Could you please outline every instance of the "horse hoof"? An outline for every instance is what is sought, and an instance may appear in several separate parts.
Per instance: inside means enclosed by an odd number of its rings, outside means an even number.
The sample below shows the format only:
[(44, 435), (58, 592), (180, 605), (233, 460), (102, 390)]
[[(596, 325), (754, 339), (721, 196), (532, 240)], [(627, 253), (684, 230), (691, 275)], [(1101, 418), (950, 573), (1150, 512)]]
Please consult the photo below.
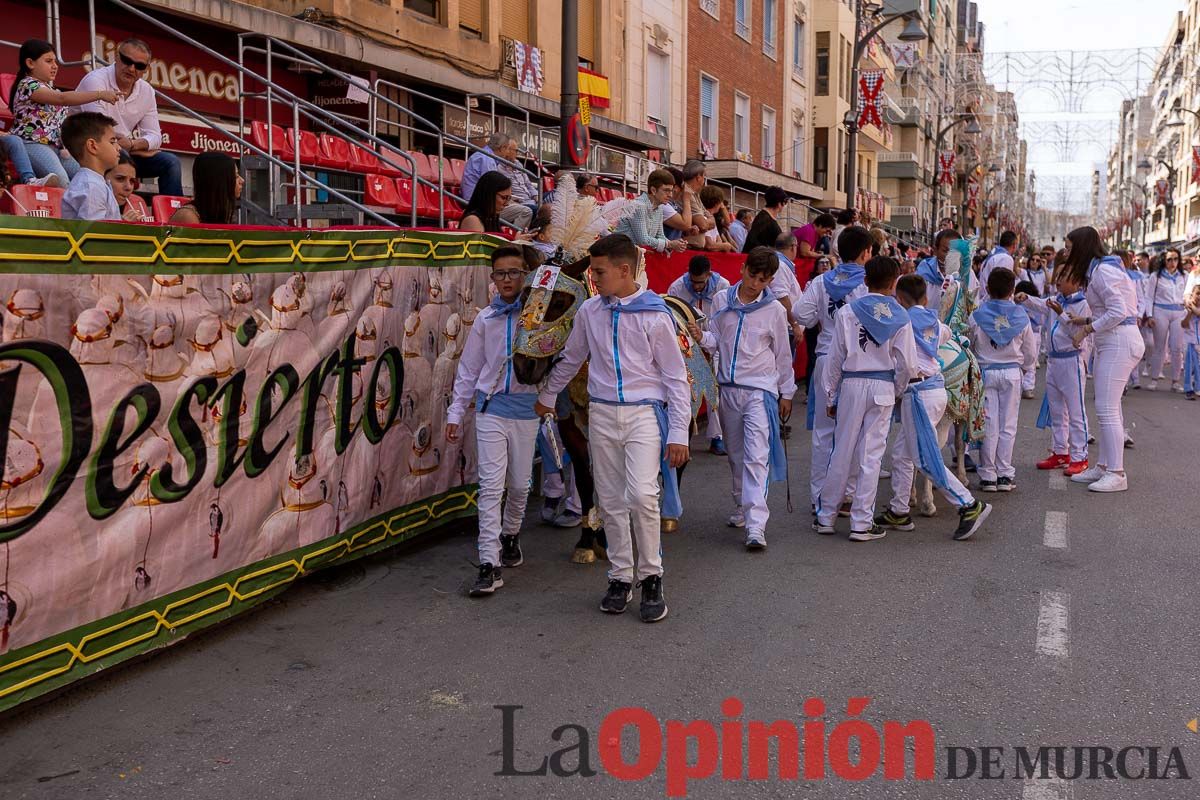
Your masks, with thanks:
[(592, 548), (576, 547), (571, 558), (571, 562), (577, 564), (590, 564), (596, 561), (597, 556)]
[(665, 518), (661, 520), (660, 527), (661, 533), (674, 533), (678, 531), (679, 527), (679, 523), (677, 519), (667, 519)]
[(597, 544), (592, 546), (593, 559), (598, 558), (598, 559), (608, 561), (608, 556), (607, 549), (601, 545)]
[(922, 517), (934, 517), (937, 513), (936, 505), (932, 503), (922, 505), (919, 512)]

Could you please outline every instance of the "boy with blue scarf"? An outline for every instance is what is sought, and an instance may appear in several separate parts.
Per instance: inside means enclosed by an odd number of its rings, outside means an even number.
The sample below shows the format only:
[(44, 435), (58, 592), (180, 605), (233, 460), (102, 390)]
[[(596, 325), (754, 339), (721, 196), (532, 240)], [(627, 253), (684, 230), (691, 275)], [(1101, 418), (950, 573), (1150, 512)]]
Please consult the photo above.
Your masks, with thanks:
[[(589, 249), (591, 276), (598, 294), (583, 302), (576, 314), (560, 360), (552, 369), (534, 407), (539, 416), (552, 413), (556, 397), (588, 361), (589, 421), (589, 446), (596, 492), (604, 518), (610, 564), (608, 589), (599, 607), (606, 613), (623, 614), (631, 598), (635, 571), (633, 536), (637, 538), (638, 562), (635, 570), (642, 589), (640, 613), (644, 623), (665, 619), (668, 611), (662, 588), (661, 517), (677, 518), (682, 513), (674, 471), (689, 461), (688, 436), (691, 419), (691, 391), (672, 316), (662, 298), (637, 286), (638, 248), (624, 234), (612, 234), (598, 239)], [(660, 474), (664, 495), (660, 515)]]
[(479, 486), (478, 503), (478, 548), (480, 562), (478, 576), (469, 593), (472, 597), (488, 596), (503, 585), (501, 567), (515, 567), (524, 562), (518, 539), (528, 497), (539, 418), (535, 412), (536, 388), (519, 383), (512, 372), (512, 349), (519, 322), (520, 298), (526, 272), (523, 250), (520, 246), (506, 245), (493, 249), (491, 277), (498, 292), (492, 303), (478, 315), (463, 350), (457, 370), (451, 405), (447, 412), (446, 440), (454, 444), (459, 440), (462, 422), (469, 403), (475, 404)]
[(951, 338), (951, 331), (926, 306), (926, 287), (922, 276), (906, 275), (898, 281), (895, 298), (907, 311), (915, 339), (918, 376), (911, 381), (900, 400), (900, 432), (894, 444), (891, 479), (893, 496), (887, 508), (874, 519), (880, 527), (908, 531), (915, 528), (910, 512), (911, 493), (915, 468), (919, 468), (948, 501), (958, 509), (960, 520), (953, 537), (960, 542), (975, 535), (993, 508), (977, 500), (944, 463), (941, 452), (944, 442), (936, 430), (946, 410), (948, 399), (937, 349)]
[(1021, 393), (1021, 372), (1037, 366), (1038, 341), (1026, 312), (1011, 300), (1016, 282), (1015, 274), (1007, 268), (997, 267), (988, 275), (986, 289), (988, 298), (971, 316), (969, 334), (984, 378), (985, 426), (979, 469), (980, 487), (983, 492), (1009, 492), (1015, 488), (1015, 468), (1012, 463)]
[[(707, 256), (697, 255), (690, 259), (687, 272), (674, 281), (667, 290), (668, 295), (679, 298), (690, 304), (703, 317), (711, 317), (716, 297), (730, 288), (729, 281), (712, 270), (710, 260)], [(715, 455), (725, 456), (727, 452), (723, 439), (720, 418), (716, 410), (709, 408), (707, 415), (707, 436), (709, 440), (709, 451)], [(714, 372), (719, 368), (714, 355)]]
[(874, 509), (880, 469), (895, 401), (917, 373), (917, 357), (913, 331), (906, 312), (893, 297), (900, 270), (899, 263), (889, 257), (876, 257), (865, 263), (866, 293), (840, 308), (834, 318), (829, 352), (820, 389), (827, 418), (835, 420), (834, 449), (817, 507), (814, 528), (819, 534), (833, 534), (835, 519), (852, 475), (858, 478), (851, 509), (851, 541), (868, 541), (885, 537), (885, 530), (874, 523)]
[(769, 288), (781, 263), (775, 252), (764, 246), (751, 250), (742, 268), (740, 281), (717, 296), (708, 328), (701, 341), (705, 350), (719, 350), (717, 379), (721, 390), (719, 408), (726, 437), (736, 510), (730, 518), (730, 526), (746, 528), (745, 546), (752, 551), (766, 548), (765, 528), (769, 515), (767, 500), (768, 481), (786, 481), (787, 468), (780, 428), (790, 415), (795, 385), (789, 342), (788, 313)]

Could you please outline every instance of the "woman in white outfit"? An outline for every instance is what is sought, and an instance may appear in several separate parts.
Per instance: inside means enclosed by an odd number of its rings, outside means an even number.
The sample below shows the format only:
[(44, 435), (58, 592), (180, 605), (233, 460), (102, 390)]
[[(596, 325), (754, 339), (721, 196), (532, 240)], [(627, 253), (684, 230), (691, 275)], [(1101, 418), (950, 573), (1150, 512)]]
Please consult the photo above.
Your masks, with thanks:
[(1171, 389), (1182, 392), (1181, 378), (1185, 348), (1181, 322), (1184, 316), (1184, 294), (1187, 276), (1183, 271), (1180, 252), (1173, 248), (1165, 252), (1164, 259), (1149, 279), (1147, 289), (1147, 311), (1149, 318), (1148, 324), (1153, 331), (1154, 349), (1151, 367), (1152, 380), (1148, 389), (1156, 390), (1158, 381), (1164, 380), (1164, 363), (1169, 356), (1169, 378)]
[(1082, 325), (1073, 336), (1078, 347), (1088, 335), (1094, 335), (1093, 383), (1099, 442), (1098, 458), (1093, 466), (1071, 478), (1074, 482), (1088, 483), (1090, 491), (1103, 492), (1126, 491), (1128, 484), (1123, 462), (1124, 450), (1124, 425), (1121, 405), (1123, 390), (1133, 368), (1143, 356), (1145, 346), (1137, 327), (1137, 299), (1136, 290), (1119, 257), (1107, 255), (1097, 231), (1091, 227), (1082, 227), (1071, 232), (1066, 239), (1067, 265), (1072, 279), (1086, 285), (1086, 298), (1092, 316), (1072, 320)]

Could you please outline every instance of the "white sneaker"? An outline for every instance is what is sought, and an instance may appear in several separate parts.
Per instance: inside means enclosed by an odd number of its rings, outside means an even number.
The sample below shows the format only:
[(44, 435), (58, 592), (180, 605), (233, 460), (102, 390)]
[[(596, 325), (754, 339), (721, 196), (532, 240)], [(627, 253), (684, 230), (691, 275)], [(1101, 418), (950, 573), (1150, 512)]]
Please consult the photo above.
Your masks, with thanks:
[(890, 479), (891, 477), (891, 471), (886, 469), (881, 469), (879, 473), (879, 478), (883, 480)]
[(1158, 386), (1158, 380), (1152, 380), (1149, 384), (1147, 388), (1151, 391), (1156, 391)]
[(1171, 392), (1182, 392), (1183, 390), (1182, 383), (1178, 381), (1173, 381), (1171, 387)]
[(61, 182), (57, 174), (50, 174), (40, 178), (33, 178), (26, 183), (31, 186), (54, 188), (61, 188)]
[(763, 532), (759, 531), (750, 531), (745, 541), (745, 547), (749, 550), (760, 550), (766, 548), (765, 536)]
[(1088, 487), (1089, 491), (1108, 493), (1126, 491), (1128, 487), (1128, 483), (1126, 475), (1113, 472), (1107, 472), (1102, 478), (1092, 483)]
[(1106, 470), (1102, 467), (1098, 465), (1093, 465), (1086, 470), (1070, 477), (1071, 481), (1082, 483), (1092, 483), (1098, 481), (1106, 475)]
[(1149, 377), (1149, 370), (1147, 366), (1143, 366), (1141, 370), (1141, 376), (1145, 377)]
[(738, 528), (746, 528), (746, 520), (744, 515), (740, 510), (733, 513), (728, 519), (727, 523), (729, 527)]

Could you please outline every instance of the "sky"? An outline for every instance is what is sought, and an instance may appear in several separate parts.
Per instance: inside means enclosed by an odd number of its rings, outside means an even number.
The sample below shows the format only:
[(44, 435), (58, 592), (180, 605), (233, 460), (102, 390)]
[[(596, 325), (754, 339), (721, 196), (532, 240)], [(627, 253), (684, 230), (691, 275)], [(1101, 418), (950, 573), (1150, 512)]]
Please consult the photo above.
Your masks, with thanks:
[[(985, 24), (984, 48), (987, 53), (1069, 51), (1108, 51), (1148, 48), (1156, 53), (1166, 41), (1174, 13), (1184, 10), (1185, 0), (998, 0), (978, 0), (980, 18)], [(1067, 192), (1066, 186), (1076, 187), (1070, 194), (1087, 194), (1092, 171), (1108, 149), (1098, 143), (1072, 145), (1068, 162), (1063, 160), (1062, 149), (1049, 143), (1062, 141), (1058, 133), (1050, 134), (1046, 128), (1087, 125), (1095, 137), (1110, 136), (1119, 115), (1120, 92), (1114, 88), (1111, 92), (1096, 92), (1083, 114), (1067, 114), (1043, 92), (1017, 92), (1018, 108), (1023, 124), (1023, 133), (1030, 142), (1030, 168), (1037, 172), (1041, 189), (1048, 189), (1057, 182), (1059, 192)], [(1087, 203), (1086, 197), (1077, 198), (1079, 206)], [(1039, 192), (1048, 201), (1047, 192)]]

